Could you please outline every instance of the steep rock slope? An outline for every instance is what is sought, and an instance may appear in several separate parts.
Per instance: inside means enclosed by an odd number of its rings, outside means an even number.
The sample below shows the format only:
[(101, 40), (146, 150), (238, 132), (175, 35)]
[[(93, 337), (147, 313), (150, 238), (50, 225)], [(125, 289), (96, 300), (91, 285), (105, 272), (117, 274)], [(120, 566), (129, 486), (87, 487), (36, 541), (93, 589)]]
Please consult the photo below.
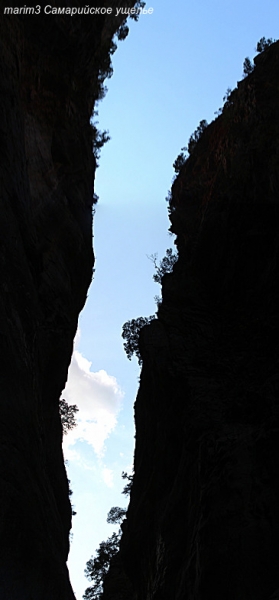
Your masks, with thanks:
[[(92, 129), (89, 122), (103, 75), (106, 71), (112, 37), (123, 21), (123, 15), (115, 16), (115, 6), (133, 7), (134, 0), (117, 1), (101, 4), (113, 8), (112, 14), (93, 16), (45, 15), (41, 4), (41, 14), (27, 15), (1, 14), (0, 27), (1, 62), (0, 86), (1, 100), (0, 130), (1, 173), (0, 239), (1, 290), (0, 294), (1, 398), (0, 441), (1, 445), (0, 474), (1, 515), (0, 522), (0, 600), (69, 600), (74, 597), (70, 586), (66, 564), (71, 516), (67, 481), (61, 448), (62, 434), (58, 403), (61, 392), (65, 385), (79, 313), (83, 306), (91, 279), (94, 260), (92, 246), (92, 201), (95, 161), (92, 151)], [(53, 2), (52, 6), (68, 6), (66, 2)], [(74, 6), (84, 6), (78, 0)], [(39, 5), (32, 1), (28, 6)]]
[(132, 587), (127, 593), (127, 583), (113, 587), (113, 581), (121, 581), (119, 562), (113, 566), (105, 587), (104, 599), (169, 600), (269, 600), (279, 587), (278, 556), (279, 530), (279, 264), (279, 46), (277, 42), (257, 57), (255, 70), (237, 85), (221, 115), (204, 132), (173, 184), (170, 206), (171, 229), (176, 234), (179, 257), (172, 274), (165, 275), (163, 282), (163, 301), (156, 320), (142, 330), (140, 345), (143, 362), (140, 385), (135, 407), (136, 429), (135, 475), (120, 554), (125, 573)]

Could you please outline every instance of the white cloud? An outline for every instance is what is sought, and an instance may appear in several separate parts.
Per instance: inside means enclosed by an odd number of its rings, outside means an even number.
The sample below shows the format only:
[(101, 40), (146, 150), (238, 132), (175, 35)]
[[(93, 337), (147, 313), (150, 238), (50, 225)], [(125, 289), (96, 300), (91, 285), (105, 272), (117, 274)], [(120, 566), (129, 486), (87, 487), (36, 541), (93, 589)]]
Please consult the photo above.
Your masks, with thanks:
[[(114, 429), (117, 422), (117, 415), (121, 407), (121, 402), (123, 394), (115, 378), (103, 370), (96, 372), (91, 371), (91, 362), (84, 358), (80, 352), (74, 350), (68, 373), (68, 379), (65, 389), (62, 393), (62, 397), (70, 404), (77, 404), (79, 411), (76, 416), (77, 422), (77, 426), (64, 436), (63, 445), (64, 457), (67, 459), (76, 460), (81, 459), (80, 455), (75, 445), (78, 440), (87, 442), (94, 450), (100, 459), (103, 454), (105, 441)], [(109, 469), (103, 468), (103, 475), (104, 480), (110, 487), (112, 484), (112, 473), (109, 473)], [(76, 342), (78, 341), (81, 333), (78, 331)]]

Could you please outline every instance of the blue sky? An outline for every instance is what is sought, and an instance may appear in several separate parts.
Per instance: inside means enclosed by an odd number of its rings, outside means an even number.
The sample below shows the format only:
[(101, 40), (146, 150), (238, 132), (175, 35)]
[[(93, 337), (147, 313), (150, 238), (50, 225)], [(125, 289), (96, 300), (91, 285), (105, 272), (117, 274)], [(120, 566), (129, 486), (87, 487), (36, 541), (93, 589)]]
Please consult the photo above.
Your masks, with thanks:
[(147, 256), (156, 253), (162, 258), (167, 248), (174, 244), (168, 232), (167, 206), (165, 199), (174, 175), (172, 164), (202, 118), (209, 122), (214, 118), (228, 87), (233, 88), (242, 77), (244, 57), (254, 58), (256, 42), (262, 37), (279, 37), (279, 0), (268, 0), (264, 3), (256, 0), (197, 0), (191, 3), (183, 0), (155, 0), (146, 6), (154, 8), (153, 15), (142, 15), (138, 23), (130, 22), (130, 34), (124, 42), (120, 42), (113, 58), (114, 75), (107, 83), (108, 93), (98, 107), (99, 129), (109, 129), (111, 141), (103, 148), (96, 176), (96, 192), (100, 198), (96, 211), (93, 240), (96, 259), (96, 270), (85, 308), (80, 318), (79, 332), (64, 398), (80, 407), (78, 428), (65, 437), (64, 448), (77, 516), (73, 520), (73, 537), (68, 565), (74, 590), (79, 600), (89, 584), (83, 574), (86, 562), (102, 541), (112, 534), (114, 527), (106, 523), (106, 515), (113, 505), (125, 506), (126, 498), (120, 494), (124, 484), (121, 478), (121, 471), (132, 469), (134, 441), (133, 406), (138, 385), (139, 369), (136, 360), (128, 361), (123, 350), (121, 332), (123, 323), (132, 318), (149, 315), (155, 312), (154, 294), (159, 294), (159, 286), (152, 281), (154, 268)]

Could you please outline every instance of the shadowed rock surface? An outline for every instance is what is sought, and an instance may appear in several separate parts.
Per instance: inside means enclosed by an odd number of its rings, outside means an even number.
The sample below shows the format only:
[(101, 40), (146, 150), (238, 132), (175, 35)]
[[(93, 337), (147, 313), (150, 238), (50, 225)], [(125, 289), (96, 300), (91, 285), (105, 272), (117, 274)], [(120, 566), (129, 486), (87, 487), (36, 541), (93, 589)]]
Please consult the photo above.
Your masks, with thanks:
[[(78, 315), (84, 304), (91, 279), (94, 260), (92, 248), (92, 202), (95, 161), (92, 151), (92, 129), (89, 123), (103, 74), (107, 68), (112, 36), (124, 20), (122, 15), (88, 16), (44, 15), (42, 6), (40, 15), (3, 15), (3, 6), (0, 21), (1, 68), (0, 79), (1, 109), (0, 119), (1, 161), (0, 251), (1, 287), (0, 295), (1, 407), (0, 432), (1, 453), (0, 464), (0, 600), (69, 600), (74, 598), (69, 581), (66, 563), (69, 547), (69, 532), (71, 525), (71, 509), (61, 446), (62, 432), (58, 401), (66, 381), (77, 324)], [(100, 6), (133, 6), (134, 0), (123, 2), (113, 0)], [(74, 6), (83, 6), (82, 2), (76, 1)], [(58, 6), (68, 5), (61, 1)]]
[[(143, 365), (139, 390), (135, 406), (136, 432), (135, 477), (117, 565), (113, 566), (105, 584), (104, 600), (258, 600), (277, 598), (279, 586), (278, 555), (279, 533), (279, 290), (278, 282), (279, 220), (279, 46), (277, 42), (257, 57), (255, 70), (238, 84), (222, 113), (204, 132), (173, 184), (170, 208), (171, 230), (176, 234), (179, 258), (172, 272), (163, 278), (163, 302), (159, 309), (158, 319), (142, 329), (140, 344)], [(122, 574), (130, 583), (121, 584), (119, 565), (122, 560)]]

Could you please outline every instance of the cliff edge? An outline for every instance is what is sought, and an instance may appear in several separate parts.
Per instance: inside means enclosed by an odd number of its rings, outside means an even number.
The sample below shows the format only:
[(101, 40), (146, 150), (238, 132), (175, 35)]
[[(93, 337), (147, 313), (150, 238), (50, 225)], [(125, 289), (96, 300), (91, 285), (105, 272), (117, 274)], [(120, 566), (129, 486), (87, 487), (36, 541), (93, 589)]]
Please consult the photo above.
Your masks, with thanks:
[[(135, 474), (118, 563), (118, 573), (114, 566), (105, 583), (104, 600), (141, 600), (266, 600), (277, 597), (279, 586), (278, 562), (279, 520), (279, 403), (279, 284), (279, 43), (275, 43), (257, 57), (254, 71), (240, 82), (226, 103), (221, 115), (204, 130), (173, 184), (170, 202), (171, 231), (176, 234), (179, 258), (171, 274), (164, 275), (162, 289), (163, 300), (156, 319), (142, 329), (140, 343), (143, 364), (135, 411), (136, 429)], [(121, 592), (119, 560), (126, 578)]]
[[(101, 4), (111, 8), (104, 14), (92, 15), (46, 14), (43, 5), (33, 2), (28, 4), (35, 14), (19, 13), (14, 2), (10, 2), (11, 11), (5, 14), (2, 6), (0, 24), (1, 68), (0, 79), (1, 109), (0, 121), (1, 153), (0, 257), (1, 279), (0, 305), (1, 391), (0, 439), (1, 443), (0, 481), (1, 507), (0, 532), (0, 600), (69, 600), (74, 598), (69, 581), (66, 563), (69, 547), (69, 532), (71, 525), (71, 509), (62, 452), (62, 431), (59, 413), (59, 397), (65, 386), (79, 313), (83, 306), (91, 279), (94, 260), (92, 245), (92, 207), (95, 160), (92, 150), (94, 146), (94, 132), (90, 124), (94, 103), (100, 95), (102, 82), (109, 69), (112, 38), (124, 20), (123, 13), (116, 17), (116, 7), (133, 7), (134, 0), (114, 1)], [(69, 3), (59, 2), (59, 7), (66, 7)], [(83, 7), (82, 2), (76, 1), (74, 6)]]

